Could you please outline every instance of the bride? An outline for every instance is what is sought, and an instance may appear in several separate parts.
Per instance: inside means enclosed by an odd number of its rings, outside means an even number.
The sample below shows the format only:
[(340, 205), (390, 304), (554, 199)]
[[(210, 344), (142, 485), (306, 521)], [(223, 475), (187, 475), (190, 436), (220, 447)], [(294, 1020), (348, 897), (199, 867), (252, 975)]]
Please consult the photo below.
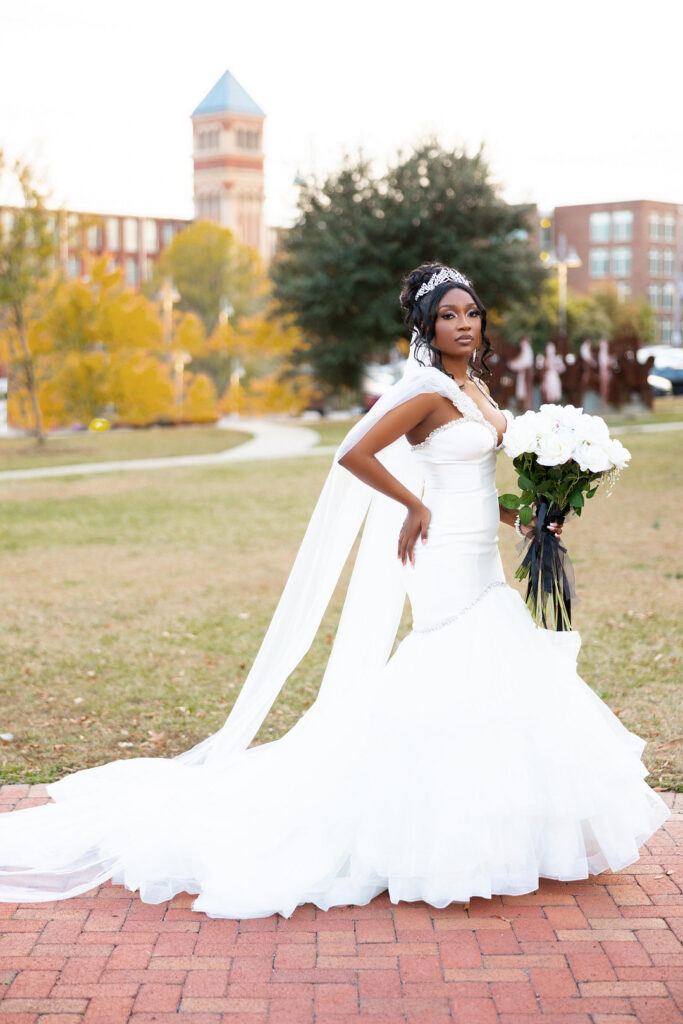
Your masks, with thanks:
[[(46, 787), (55, 803), (0, 815), (0, 901), (64, 900), (109, 880), (138, 891), (145, 902), (162, 902), (183, 890), (197, 895), (192, 907), (213, 917), (290, 916), (298, 904), (364, 904), (386, 889), (392, 901), (423, 900), (436, 907), (495, 894), (522, 894), (538, 889), (540, 878), (571, 880), (633, 864), (639, 848), (670, 815), (665, 803), (644, 781), (643, 740), (627, 730), (575, 671), (580, 634), (537, 629), (520, 595), (506, 584), (497, 545), (499, 523), (513, 524), (513, 513), (499, 507), (494, 480), (496, 459), (509, 418), (488, 395), (486, 312), (469, 279), (452, 268), (427, 263), (408, 275), (400, 298), (414, 336), (406, 374), (353, 428), (339, 448), (284, 591), (247, 680), (223, 728), (177, 758), (131, 758), (76, 772)], [(279, 741), (248, 747), (281, 687), (309, 647), (364, 519), (365, 525), (332, 652), (316, 702)], [(413, 628), (392, 653), (407, 593), (412, 610)]]

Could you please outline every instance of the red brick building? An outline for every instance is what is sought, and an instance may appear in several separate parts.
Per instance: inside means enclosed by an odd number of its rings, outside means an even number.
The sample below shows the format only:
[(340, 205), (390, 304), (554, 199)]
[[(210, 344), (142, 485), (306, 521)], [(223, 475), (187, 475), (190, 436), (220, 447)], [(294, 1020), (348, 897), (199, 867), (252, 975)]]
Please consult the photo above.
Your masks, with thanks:
[[(82, 276), (86, 255), (99, 256), (107, 253), (112, 267), (122, 267), (127, 285), (137, 289), (152, 277), (155, 264), (161, 252), (177, 233), (190, 224), (190, 220), (174, 218), (156, 218), (62, 210), (47, 212), (47, 217), (51, 220), (57, 240), (59, 264), (69, 277)], [(14, 211), (13, 207), (0, 207), (0, 225), (4, 231), (11, 228)]]
[(84, 253), (95, 255), (108, 254), (112, 266), (123, 268), (127, 285), (137, 288), (152, 277), (155, 264), (161, 252), (179, 231), (189, 225), (192, 221), (173, 218), (157, 218), (77, 212), (70, 212), (60, 217), (60, 261), (71, 277), (81, 276)]
[(622, 297), (638, 297), (650, 302), (656, 315), (658, 327), (658, 342), (680, 344), (683, 282), (683, 205), (645, 200), (636, 200), (556, 207), (553, 218), (553, 242), (556, 249), (561, 248), (563, 236), (568, 249), (574, 249), (582, 261), (582, 266), (568, 269), (568, 286), (580, 293), (588, 293), (609, 283), (614, 285)]

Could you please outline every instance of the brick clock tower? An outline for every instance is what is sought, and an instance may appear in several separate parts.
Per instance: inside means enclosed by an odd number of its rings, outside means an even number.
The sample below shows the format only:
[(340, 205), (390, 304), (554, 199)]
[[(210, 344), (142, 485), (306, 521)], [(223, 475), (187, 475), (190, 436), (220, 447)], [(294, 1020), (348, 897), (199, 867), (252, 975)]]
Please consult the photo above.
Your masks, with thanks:
[(265, 114), (232, 75), (227, 70), (193, 112), (194, 205), (196, 219), (209, 219), (232, 230), (241, 241), (257, 249), (263, 258), (267, 259), (264, 212), (263, 127)]

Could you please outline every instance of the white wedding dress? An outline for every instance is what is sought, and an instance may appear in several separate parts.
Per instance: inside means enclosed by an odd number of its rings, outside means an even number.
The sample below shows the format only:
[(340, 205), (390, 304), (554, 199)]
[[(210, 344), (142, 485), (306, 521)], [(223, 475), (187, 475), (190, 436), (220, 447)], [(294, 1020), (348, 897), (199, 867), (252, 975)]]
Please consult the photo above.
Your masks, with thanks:
[(628, 730), (575, 672), (580, 640), (578, 632), (553, 633), (536, 627), (520, 595), (505, 583), (497, 542), (499, 511), (494, 479), (498, 439), (494, 426), (461, 397), (452, 396), (464, 416), (434, 431), (411, 455), (424, 472), (424, 501), (432, 513), (427, 545), (416, 545), (415, 565), (402, 568), (415, 626), (380, 670), (369, 672), (347, 700), (318, 701), (282, 739), (200, 764), (150, 757), (123, 760), (75, 773), (47, 787), (56, 804), (0, 815), (0, 901), (29, 901), (71, 897), (109, 879), (139, 893), (145, 902), (161, 902), (181, 890), (198, 894), (192, 907), (213, 917), (290, 916), (298, 904), (364, 904), (387, 888), (392, 900), (423, 900), (435, 906), (498, 894), (521, 894), (538, 889), (540, 877), (569, 881), (634, 863), (640, 847), (670, 815), (664, 801), (644, 782), (643, 740)]

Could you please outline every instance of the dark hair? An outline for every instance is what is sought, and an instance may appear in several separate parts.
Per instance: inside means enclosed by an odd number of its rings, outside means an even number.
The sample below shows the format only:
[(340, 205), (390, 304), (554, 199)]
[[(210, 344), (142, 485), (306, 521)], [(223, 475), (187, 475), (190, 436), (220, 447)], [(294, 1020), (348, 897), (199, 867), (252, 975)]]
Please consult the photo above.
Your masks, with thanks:
[(400, 302), (404, 313), (404, 321), (412, 331), (416, 330), (418, 334), (415, 344), (415, 358), (423, 365), (432, 365), (445, 373), (440, 350), (434, 345), (436, 319), (439, 304), (443, 296), (451, 289), (458, 288), (466, 291), (470, 294), (480, 313), (482, 343), (470, 359), (470, 370), (473, 375), (485, 381), (491, 376), (491, 369), (488, 365), (487, 359), (492, 351), (492, 347), (485, 333), (486, 325), (486, 309), (472, 286), (451, 281), (447, 281), (437, 286), (418, 300), (416, 296), (422, 284), (426, 283), (432, 275), (442, 269), (448, 269), (444, 264), (434, 262), (422, 264), (404, 277), (400, 298)]

